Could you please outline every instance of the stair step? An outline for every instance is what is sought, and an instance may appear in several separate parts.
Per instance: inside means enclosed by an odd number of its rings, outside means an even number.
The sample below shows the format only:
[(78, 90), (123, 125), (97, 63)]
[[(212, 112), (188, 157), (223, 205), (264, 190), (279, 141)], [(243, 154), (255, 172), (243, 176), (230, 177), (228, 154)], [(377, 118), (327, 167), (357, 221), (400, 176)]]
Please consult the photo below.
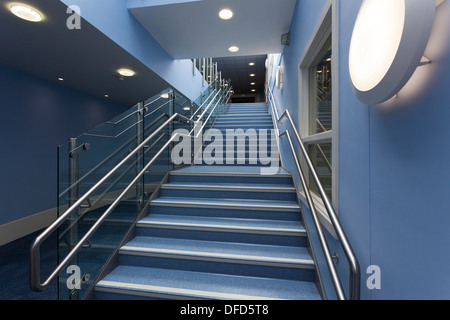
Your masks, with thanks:
[(175, 183), (162, 184), (161, 191), (161, 197), (167, 196), (188, 197), (218, 198), (237, 199), (255, 199), (278, 200), (296, 200), (296, 192), (294, 187), (290, 185), (272, 184), (265, 184), (261, 185), (251, 184), (209, 183)]
[(175, 189), (204, 190), (234, 191), (247, 192), (276, 192), (295, 193), (295, 189), (292, 185), (272, 184), (260, 184), (256, 185), (248, 184), (242, 184), (220, 183), (186, 183), (180, 182), (178, 183), (171, 183), (162, 185), (162, 189)]
[(289, 173), (280, 167), (276, 169), (276, 171), (269, 175), (262, 175), (264, 167), (250, 166), (204, 166), (196, 165), (171, 172), (170, 181), (173, 182), (185, 182), (224, 183), (267, 184), (292, 184), (292, 179)]
[(137, 223), (137, 236), (160, 237), (168, 237), (172, 238), (231, 242), (265, 244), (268, 245), (282, 245), (303, 247), (306, 246), (306, 232), (300, 221), (284, 221), (253, 219), (243, 219), (215, 217), (183, 216), (151, 214)]
[(239, 199), (194, 198), (171, 197), (162, 197), (153, 201), (150, 205), (150, 214), (157, 214), (183, 215), (192, 216), (203, 216), (233, 218), (256, 219), (271, 220), (286, 220), (295, 221), (300, 219), (300, 208), (296, 202), (292, 201), (259, 200)]
[(161, 197), (150, 202), (152, 206), (161, 206), (196, 207), (221, 208), (226, 208), (250, 210), (277, 211), (296, 211), (301, 209), (295, 201), (249, 200), (251, 199), (220, 199), (198, 198), (168, 197)]
[(290, 280), (313, 281), (315, 268), (314, 263), (305, 247), (281, 246), (213, 241), (137, 236), (119, 249), (119, 264), (126, 265), (132, 265), (155, 268), (163, 268), (179, 270), (198, 271), (243, 276), (268, 277)]
[(119, 266), (95, 286), (95, 299), (153, 299), (157, 298), (176, 299), (192, 299), (268, 300), (282, 299), (295, 300), (318, 300), (320, 297), (314, 284), (310, 282), (293, 281), (276, 279), (265, 279), (250, 277), (242, 277), (196, 272), (125, 266)]

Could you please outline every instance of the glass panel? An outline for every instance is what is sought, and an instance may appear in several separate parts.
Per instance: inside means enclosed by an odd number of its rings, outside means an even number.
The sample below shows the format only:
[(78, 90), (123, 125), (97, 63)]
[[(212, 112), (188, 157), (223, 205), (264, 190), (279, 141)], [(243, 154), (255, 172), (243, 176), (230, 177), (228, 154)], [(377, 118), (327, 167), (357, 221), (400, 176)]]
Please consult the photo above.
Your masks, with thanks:
[[(185, 129), (187, 134), (193, 129), (193, 125), (184, 121), (174, 121), (160, 128), (175, 112), (190, 118), (200, 106), (198, 103), (212, 98), (214, 92), (210, 88), (204, 96), (192, 101), (172, 89), (169, 89), (131, 108), (126, 112), (79, 136), (58, 147), (58, 214), (62, 215), (75, 202), (116, 167), (116, 172), (98, 186), (81, 207), (74, 211), (72, 215), (58, 230), (58, 258), (60, 263), (103, 215), (105, 219), (69, 264), (79, 270), (80, 281), (74, 281), (77, 275), (73, 269), (60, 273), (58, 281), (58, 291), (59, 299), (83, 299), (89, 289), (136, 220), (150, 197), (169, 171), (176, 167), (171, 160), (171, 151), (175, 142), (167, 143), (176, 129)], [(199, 115), (211, 103), (210, 107), (201, 120), (206, 122), (205, 130), (211, 126), (218, 114), (224, 110), (223, 105), (218, 103), (220, 95), (215, 100), (204, 103)], [(134, 155), (123, 162), (138, 145), (143, 145)], [(146, 167), (143, 177), (136, 177)]]
[(310, 133), (311, 135), (326, 131), (332, 130), (332, 108), (331, 81), (332, 77), (331, 68), (331, 37), (325, 45), (318, 57), (318, 59), (311, 69), (311, 89), (312, 87), (310, 106)]
[[(109, 172), (137, 146), (141, 139), (142, 121), (141, 105), (137, 105), (121, 115), (112, 119), (59, 147), (58, 154), (59, 189), (58, 206), (60, 216), (65, 211)], [(105, 221), (78, 253), (70, 264), (79, 268), (82, 283), (80, 290), (73, 290), (76, 281), (71, 284), (66, 282), (72, 273), (61, 273), (59, 279), (59, 299), (81, 299), (123, 237), (142, 209), (140, 180), (130, 186), (129, 190), (124, 193), (124, 197), (110, 213)], [(61, 262), (70, 251), (133, 180), (139, 163), (137, 155), (132, 157), (114, 174), (99, 187), (79, 209), (75, 210), (73, 214), (58, 230), (58, 255)]]
[[(332, 143), (324, 143), (320, 144), (309, 145), (309, 154), (318, 175), (320, 181), (329, 199), (331, 199), (332, 195)], [(310, 187), (312, 191), (318, 194), (318, 190), (316, 185), (312, 177), (310, 177)]]

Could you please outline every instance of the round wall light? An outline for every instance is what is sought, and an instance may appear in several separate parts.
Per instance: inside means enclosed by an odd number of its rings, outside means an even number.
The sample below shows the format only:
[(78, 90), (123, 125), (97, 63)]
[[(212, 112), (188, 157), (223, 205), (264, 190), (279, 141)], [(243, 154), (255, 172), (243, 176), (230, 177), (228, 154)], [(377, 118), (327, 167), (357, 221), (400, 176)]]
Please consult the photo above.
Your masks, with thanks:
[(408, 81), (421, 61), (431, 32), (435, 14), (436, 0), (364, 0), (360, 9), (353, 31), (349, 53), (349, 71), (353, 91), (359, 100), (367, 104), (377, 104), (385, 101), (397, 94)]
[(15, 15), (18, 17), (27, 21), (34, 22), (39, 22), (43, 20), (43, 14), (41, 13), (37, 10), (31, 7), (21, 4), (12, 4), (10, 7), (10, 11)]

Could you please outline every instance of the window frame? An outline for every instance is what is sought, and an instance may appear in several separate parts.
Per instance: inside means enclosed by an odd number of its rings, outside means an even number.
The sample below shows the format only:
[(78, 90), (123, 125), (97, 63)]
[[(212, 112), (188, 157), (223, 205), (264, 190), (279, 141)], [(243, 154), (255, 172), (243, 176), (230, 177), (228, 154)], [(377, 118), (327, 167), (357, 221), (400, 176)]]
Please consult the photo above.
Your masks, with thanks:
[[(338, 198), (339, 158), (338, 154), (339, 112), (339, 0), (328, 0), (321, 16), (317, 24), (298, 64), (298, 81), (299, 85), (298, 94), (298, 122), (299, 126), (298, 130), (303, 140), (306, 148), (310, 144), (323, 143), (325, 142), (332, 143), (333, 170), (332, 175), (332, 198), (330, 200), (335, 208), (338, 209)], [(331, 34), (332, 65), (331, 63), (332, 81), (332, 130), (330, 131), (310, 135), (309, 125), (310, 123), (310, 99), (312, 89), (310, 85), (310, 79), (311, 75), (310, 70), (324, 46), (329, 38)], [(314, 194), (313, 199), (321, 222), (336, 239), (336, 235), (326, 211), (322, 204), (320, 197)], [(306, 199), (301, 193), (302, 201), (307, 204)], [(305, 166), (303, 157), (299, 157)]]

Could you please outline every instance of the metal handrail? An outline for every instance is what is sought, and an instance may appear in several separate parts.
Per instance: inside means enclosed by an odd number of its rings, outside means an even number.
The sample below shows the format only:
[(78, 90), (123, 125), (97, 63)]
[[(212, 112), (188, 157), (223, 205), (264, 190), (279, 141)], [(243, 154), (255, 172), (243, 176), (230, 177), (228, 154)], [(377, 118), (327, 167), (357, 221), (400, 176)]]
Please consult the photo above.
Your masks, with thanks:
[[(309, 156), (302, 140), (296, 128), (288, 109), (279, 118), (273, 94), (267, 85), (270, 105), (275, 114), (277, 125), (276, 127), (278, 131), (278, 124), (284, 117), (288, 118), (303, 155), (310, 170), (310, 172), (316, 184), (334, 229), (338, 238), (341, 243), (350, 268), (349, 287), (349, 297), (353, 300), (359, 300), (360, 296), (360, 270), (358, 261), (340, 223), (336, 213), (328, 198), (318, 177), (317, 173)], [(346, 299), (340, 283), (339, 276), (336, 271), (329, 249), (327, 245), (325, 236), (323, 234), (320, 221), (318, 219), (317, 213), (309, 191), (303, 172), (290, 136), (287, 130), (278, 136), (280, 137), (285, 135), (288, 138), (292, 153), (295, 159), (307, 200), (313, 215), (314, 223), (316, 227), (321, 245), (324, 252), (327, 264), (330, 270), (331, 276), (339, 299)]]
[[(165, 127), (177, 118), (181, 119), (189, 123), (193, 122), (193, 121), (177, 113), (176, 113), (167, 120), (138, 146), (131, 152), (118, 164), (92, 187), (71, 206), (67, 210), (63, 215), (62, 215), (36, 238), (31, 248), (31, 259), (30, 284), (33, 291), (43, 291), (59, 274), (70, 261), (82, 246), (98, 228), (103, 221), (115, 207), (118, 203), (117, 199), (92, 227), (88, 232), (74, 247), (71, 251), (56, 268), (47, 279), (44, 283), (40, 283), (40, 246), (43, 241), (69, 218), (70, 215), (77, 209), (106, 181), (115, 173), (142, 148)], [(120, 200), (131, 187), (130, 186), (119, 196)], [(161, 149), (155, 157), (159, 155), (162, 151)], [(145, 171), (144, 171), (138, 176), (140, 177)], [(137, 179), (136, 179), (131, 183), (134, 184)], [(172, 139), (169, 140), (171, 143)]]
[(42, 284), (40, 278), (40, 246), (52, 233), (66, 221), (75, 210), (81, 207), (82, 203), (88, 199), (97, 189), (115, 173), (142, 148), (164, 128), (176, 119), (179, 119), (188, 123), (192, 123), (196, 127), (217, 96), (222, 90), (221, 88), (214, 97), (199, 119), (195, 121), (177, 113), (173, 115), (144, 140), (143, 142), (132, 151), (118, 164), (92, 187), (72, 205), (54, 222), (36, 238), (31, 247), (30, 255), (31, 259), (30, 268), (30, 286), (33, 291), (44, 291), (56, 277), (62, 272), (64, 268), (72, 259), (76, 255), (80, 249), (90, 238), (101, 225), (103, 222), (116, 207), (122, 199), (141, 176), (147, 171), (150, 166), (170, 144), (180, 135), (176, 132), (145, 166), (132, 181), (122, 192), (119, 196), (108, 208), (71, 250), (68, 254), (57, 266), (47, 279)]

